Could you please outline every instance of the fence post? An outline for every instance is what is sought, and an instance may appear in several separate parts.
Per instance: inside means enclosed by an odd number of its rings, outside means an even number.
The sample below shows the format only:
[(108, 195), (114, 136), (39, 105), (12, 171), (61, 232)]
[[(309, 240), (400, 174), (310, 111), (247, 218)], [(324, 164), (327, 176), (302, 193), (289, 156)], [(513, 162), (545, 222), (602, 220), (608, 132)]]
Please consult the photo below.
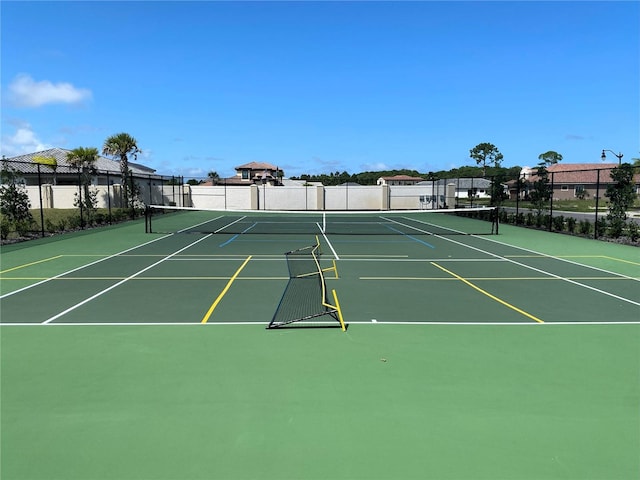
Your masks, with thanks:
[(112, 223), (111, 199), (111, 185), (109, 172), (107, 169), (106, 173), (107, 179), (107, 194), (108, 216), (108, 222), (110, 226)]
[(553, 216), (553, 204), (554, 182), (554, 173), (556, 172), (551, 172), (551, 182), (550, 199), (549, 220), (548, 230), (552, 232)]
[(77, 168), (76, 166), (78, 173), (78, 192), (80, 219), (80, 229), (84, 229), (83, 207), (82, 194), (82, 178), (81, 169), (79, 165)]
[(43, 207), (42, 190), (41, 171), (39, 162), (36, 164), (37, 168), (38, 182), (39, 197), (39, 201), (40, 205), (39, 205), (41, 224), (41, 236), (43, 237), (45, 236), (44, 221)]
[[(519, 175), (516, 181), (516, 207), (515, 224), (518, 225), (519, 211), (520, 190), (521, 183), (520, 179), (520, 175)], [(524, 179), (524, 174), (523, 177)]]
[(128, 188), (127, 198), (129, 203), (128, 207), (130, 208), (130, 218), (133, 219), (135, 218), (134, 201), (134, 185), (133, 172), (129, 170), (129, 186), (127, 187), (125, 184), (125, 188)]
[(599, 200), (600, 194), (599, 196), (600, 184), (600, 169), (597, 169), (596, 188), (596, 200), (595, 209), (594, 232), (594, 239), (598, 239), (598, 218), (599, 204)]

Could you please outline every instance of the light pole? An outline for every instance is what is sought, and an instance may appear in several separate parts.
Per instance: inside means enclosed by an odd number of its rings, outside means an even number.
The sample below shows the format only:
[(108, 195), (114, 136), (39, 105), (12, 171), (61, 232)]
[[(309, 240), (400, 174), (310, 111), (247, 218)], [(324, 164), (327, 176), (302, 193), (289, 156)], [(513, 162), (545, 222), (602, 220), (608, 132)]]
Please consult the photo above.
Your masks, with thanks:
[(605, 161), (606, 159), (606, 153), (604, 153), (608, 151), (618, 158), (619, 164), (620, 167), (623, 155), (624, 154), (620, 153), (616, 154), (614, 151), (606, 149), (607, 150), (604, 149), (603, 148), (601, 157), (602, 161)]

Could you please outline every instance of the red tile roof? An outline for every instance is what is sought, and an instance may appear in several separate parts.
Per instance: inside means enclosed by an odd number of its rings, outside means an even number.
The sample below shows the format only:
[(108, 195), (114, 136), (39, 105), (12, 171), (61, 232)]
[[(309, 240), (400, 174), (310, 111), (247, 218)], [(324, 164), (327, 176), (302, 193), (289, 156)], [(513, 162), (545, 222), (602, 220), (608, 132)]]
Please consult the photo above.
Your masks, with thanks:
[(278, 168), (277, 167), (267, 163), (261, 162), (251, 162), (246, 164), (235, 167), (236, 170), (246, 169), (257, 170), (275, 170)]
[[(548, 167), (549, 176), (549, 180), (553, 179), (554, 184), (566, 183), (567, 184), (595, 184), (599, 181), (601, 183), (611, 183), (611, 170), (619, 165), (616, 163), (604, 163), (602, 164), (555, 164)], [(537, 175), (534, 174), (527, 179), (533, 182), (537, 180)], [(640, 175), (635, 175), (634, 179), (636, 183), (640, 182)], [(537, 170), (533, 169), (534, 173)]]

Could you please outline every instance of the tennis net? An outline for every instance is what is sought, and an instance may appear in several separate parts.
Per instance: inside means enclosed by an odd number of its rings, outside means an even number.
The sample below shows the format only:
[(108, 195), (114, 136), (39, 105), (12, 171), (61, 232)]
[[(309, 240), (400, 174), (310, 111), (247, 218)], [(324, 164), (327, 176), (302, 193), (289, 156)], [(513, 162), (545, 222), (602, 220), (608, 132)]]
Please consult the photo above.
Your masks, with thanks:
[(146, 209), (146, 232), (151, 233), (195, 233), (218, 234), (289, 234), (364, 235), (477, 235), (497, 234), (498, 230), (496, 209), (491, 207), (433, 210), (377, 211), (224, 211), (182, 207), (150, 206)]

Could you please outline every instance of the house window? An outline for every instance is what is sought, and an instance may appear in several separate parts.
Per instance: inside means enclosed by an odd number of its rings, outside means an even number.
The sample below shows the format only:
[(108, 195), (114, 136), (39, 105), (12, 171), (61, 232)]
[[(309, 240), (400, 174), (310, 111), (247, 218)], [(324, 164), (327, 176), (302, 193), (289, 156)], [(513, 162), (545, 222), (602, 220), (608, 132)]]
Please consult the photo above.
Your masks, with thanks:
[(242, 179), (244, 180), (248, 180), (250, 177), (250, 171), (245, 169), (246, 170), (242, 170)]
[(580, 199), (584, 199), (586, 195), (586, 191), (585, 190), (584, 185), (576, 185), (574, 188), (574, 196)]
[(569, 189), (568, 185), (561, 185), (561, 191), (565, 191), (565, 192), (569, 190)]

